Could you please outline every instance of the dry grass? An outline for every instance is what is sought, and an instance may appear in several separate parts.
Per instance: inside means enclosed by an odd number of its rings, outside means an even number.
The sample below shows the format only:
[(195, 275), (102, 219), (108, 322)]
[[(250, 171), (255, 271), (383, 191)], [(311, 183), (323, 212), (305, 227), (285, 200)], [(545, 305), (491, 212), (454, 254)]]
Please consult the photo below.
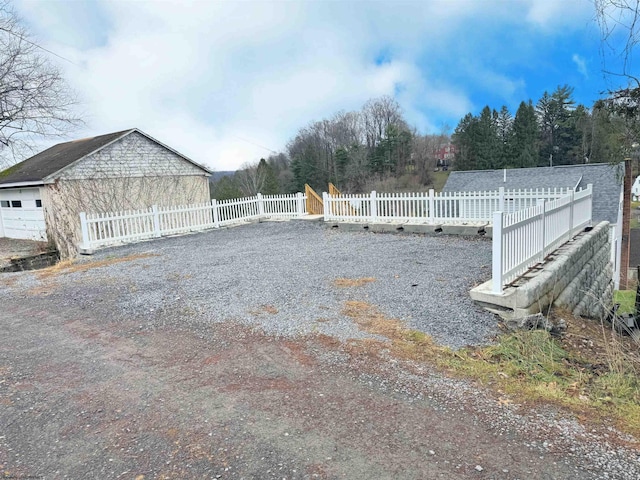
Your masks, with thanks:
[(7, 287), (11, 287), (17, 282), (17, 278), (15, 277), (9, 277), (7, 278), (0, 278), (0, 284), (5, 286)]
[(45, 279), (59, 275), (85, 271), (125, 262), (128, 262), (140, 259), (158, 256), (157, 254), (145, 253), (140, 254), (135, 254), (122, 257), (116, 257), (90, 262), (77, 263), (72, 259), (62, 261), (50, 267), (43, 269), (38, 272), (38, 277), (41, 279)]
[(261, 305), (258, 309), (250, 310), (249, 312), (251, 315), (258, 316), (265, 314), (274, 315), (278, 313), (279, 311), (275, 306), (269, 305)]
[(559, 339), (542, 330), (512, 332), (500, 336), (493, 345), (482, 347), (471, 347), (455, 351), (436, 344), (430, 336), (418, 331), (407, 329), (399, 320), (386, 317), (378, 308), (365, 302), (351, 301), (345, 303), (343, 313), (352, 319), (364, 331), (384, 337), (388, 340), (350, 341), (346, 348), (351, 354), (377, 356), (384, 350), (398, 358), (427, 363), (455, 376), (474, 379), (495, 391), (501, 404), (509, 404), (514, 401), (526, 404), (550, 403), (573, 412), (582, 421), (595, 425), (607, 418), (622, 431), (636, 436), (640, 434), (640, 363), (637, 346), (629, 337), (621, 337), (597, 322), (576, 318), (566, 314), (561, 317), (567, 321), (568, 330), (565, 336)]
[(367, 277), (363, 278), (358, 278), (354, 279), (344, 278), (338, 278), (333, 281), (334, 286), (343, 288), (352, 287), (359, 287), (369, 283), (375, 282), (377, 280), (372, 277)]
[(386, 317), (378, 308), (368, 303), (359, 301), (347, 301), (343, 309), (343, 314), (349, 317), (364, 331), (388, 338), (387, 345), (371, 340), (367, 341), (367, 350), (370, 354), (372, 349), (379, 348), (386, 348), (400, 358), (415, 360), (434, 360), (450, 350), (444, 347), (437, 346), (429, 336), (419, 331), (407, 329), (402, 322), (396, 319)]

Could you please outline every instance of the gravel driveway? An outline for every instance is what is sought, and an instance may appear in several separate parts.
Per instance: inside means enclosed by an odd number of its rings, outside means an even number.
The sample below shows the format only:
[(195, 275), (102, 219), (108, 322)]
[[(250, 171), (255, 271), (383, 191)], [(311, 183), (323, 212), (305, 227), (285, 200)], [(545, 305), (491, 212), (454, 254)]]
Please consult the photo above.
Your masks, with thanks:
[[(118, 264), (66, 276), (56, 280), (58, 286), (50, 295), (61, 304), (77, 304), (93, 309), (111, 299), (108, 303), (109, 314), (128, 319), (137, 318), (145, 328), (171, 323), (180, 326), (209, 324), (228, 320), (260, 326), (269, 334), (286, 336), (319, 332), (342, 339), (359, 338), (362, 334), (350, 320), (340, 313), (345, 301), (353, 299), (366, 301), (380, 307), (387, 315), (405, 321), (407, 325), (433, 335), (439, 342), (454, 347), (487, 342), (496, 331), (496, 318), (474, 305), (468, 294), (469, 288), (490, 278), (491, 242), (484, 239), (339, 232), (316, 222), (292, 221), (254, 224), (201, 234), (170, 238), (102, 251), (84, 261), (100, 261), (116, 256), (151, 255), (143, 261), (124, 265)], [(336, 279), (364, 279), (373, 280), (357, 288), (341, 288), (334, 285)]]
[(454, 347), (488, 341), (495, 332), (495, 318), (476, 308), (468, 298), (468, 288), (489, 276), (490, 243), (486, 240), (338, 232), (315, 223), (297, 222), (260, 224), (138, 244), (105, 251), (66, 268), (0, 276), (0, 471), (8, 478), (247, 478), (375, 478), (546, 479), (639, 478), (637, 451), (627, 448), (611, 429), (586, 431), (577, 422), (549, 409), (533, 410), (503, 402), (477, 385), (448, 378), (422, 365), (370, 353), (365, 336), (342, 312), (346, 301), (364, 301)]

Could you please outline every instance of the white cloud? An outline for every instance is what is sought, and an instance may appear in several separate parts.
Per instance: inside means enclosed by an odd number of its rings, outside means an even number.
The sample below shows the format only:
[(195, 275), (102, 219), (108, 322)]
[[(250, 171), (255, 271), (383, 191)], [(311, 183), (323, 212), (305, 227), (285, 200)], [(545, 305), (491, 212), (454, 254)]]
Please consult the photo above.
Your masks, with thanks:
[[(437, 129), (441, 118), (459, 118), (473, 108), (468, 86), (452, 81), (449, 72), (442, 70), (438, 59), (444, 56), (464, 56), (457, 45), (471, 34), (471, 24), (480, 39), (485, 31), (493, 31), (500, 22), (532, 22), (545, 22), (556, 11), (549, 2), (517, 2), (509, 9), (501, 2), (328, 2), (128, 2), (54, 3), (24, 0), (17, 5), (43, 44), (74, 62), (60, 65), (86, 104), (88, 123), (86, 134), (98, 134), (136, 126), (194, 159), (218, 170), (232, 169), (270, 153), (266, 148), (281, 151), (298, 128), (341, 110), (358, 109), (368, 98), (394, 94), (403, 107), (409, 121), (421, 129)], [(523, 87), (521, 81), (482, 65), (480, 60), (474, 87), (496, 90), (506, 98), (516, 95)], [(389, 51), (389, 61), (378, 65), (374, 60), (381, 51)]]
[(572, 56), (572, 60), (575, 64), (578, 70), (578, 72), (586, 78), (588, 78), (588, 74), (586, 62), (584, 58), (577, 54), (573, 54)]
[(590, 2), (583, 0), (525, 0), (528, 5), (528, 10), (526, 16), (527, 21), (536, 26), (546, 29), (566, 28), (569, 26), (582, 26), (593, 17), (593, 6)]

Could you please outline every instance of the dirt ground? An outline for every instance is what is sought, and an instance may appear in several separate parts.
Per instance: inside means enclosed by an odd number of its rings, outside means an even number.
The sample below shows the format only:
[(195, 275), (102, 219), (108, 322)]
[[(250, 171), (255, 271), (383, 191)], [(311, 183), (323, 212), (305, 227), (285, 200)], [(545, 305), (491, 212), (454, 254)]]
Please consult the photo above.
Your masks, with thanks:
[[(244, 279), (237, 270), (239, 258), (256, 254), (250, 244), (228, 240), (242, 246), (234, 258), (217, 258), (205, 269), (176, 258), (204, 245), (219, 249), (225, 232), (217, 234), (184, 237), (141, 244), (146, 253), (125, 246), (84, 262), (60, 264), (45, 271), (15, 273), (0, 277), (0, 478), (83, 479), (438, 479), (638, 479), (636, 440), (623, 437), (606, 425), (585, 427), (568, 415), (546, 406), (522, 406), (475, 383), (447, 377), (428, 365), (395, 358), (391, 348), (385, 349), (385, 329), (360, 333), (361, 322), (354, 320), (354, 332), (364, 334), (339, 338), (320, 329), (298, 334), (267, 327), (277, 319), (279, 284), (272, 285), (272, 303), (262, 305), (258, 322), (247, 323), (230, 316), (206, 322), (184, 307), (199, 301), (211, 311), (222, 301), (240, 302), (242, 298), (221, 295), (239, 281), (251, 282), (263, 303), (268, 285), (257, 286), (254, 274)], [(355, 308), (373, 300), (364, 289), (396, 280), (364, 277), (339, 278), (330, 284), (345, 302), (330, 303), (328, 296), (322, 297), (323, 317), (340, 314), (329, 309)], [(234, 277), (203, 293), (199, 286), (213, 281), (203, 273), (219, 276), (227, 263)], [(253, 233), (263, 243), (267, 230), (263, 228)], [(579, 331), (573, 338), (582, 343)]]
[[(424, 389), (415, 372), (410, 385), (399, 386), (385, 359), (366, 357), (356, 349), (326, 337), (307, 337), (294, 341), (269, 337), (227, 322), (212, 326), (209, 338), (200, 338), (187, 330), (140, 331), (138, 325), (118, 323), (81, 311), (49, 305), (45, 297), (29, 303), (13, 302), (0, 310), (3, 333), (0, 337), (0, 470), (8, 478), (363, 478), (465, 478), (543, 479), (596, 478), (597, 473), (563, 450), (543, 452), (531, 445), (536, 441), (509, 430), (498, 430), (471, 405), (447, 405)], [(425, 369), (423, 376), (436, 375)]]

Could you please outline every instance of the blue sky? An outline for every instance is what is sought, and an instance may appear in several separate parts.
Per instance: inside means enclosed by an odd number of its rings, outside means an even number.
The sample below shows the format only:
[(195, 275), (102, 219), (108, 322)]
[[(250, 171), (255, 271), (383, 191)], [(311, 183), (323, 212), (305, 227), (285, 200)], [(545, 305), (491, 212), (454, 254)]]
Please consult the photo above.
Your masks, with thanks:
[(447, 124), (452, 130), (466, 112), (478, 113), (485, 104), (497, 109), (504, 104), (514, 113), (521, 100), (536, 100), (545, 92), (567, 83), (575, 88), (575, 100), (589, 106), (613, 83), (603, 77), (599, 33), (591, 0), (311, 1), (74, 1), (18, 0), (14, 5), (39, 43), (71, 61), (53, 58), (79, 96), (87, 125), (75, 137), (95, 135), (135, 126), (214, 170), (234, 169), (281, 149), (300, 127), (341, 110), (359, 109), (368, 98), (384, 95), (396, 96), (409, 122), (423, 133), (439, 133)]

